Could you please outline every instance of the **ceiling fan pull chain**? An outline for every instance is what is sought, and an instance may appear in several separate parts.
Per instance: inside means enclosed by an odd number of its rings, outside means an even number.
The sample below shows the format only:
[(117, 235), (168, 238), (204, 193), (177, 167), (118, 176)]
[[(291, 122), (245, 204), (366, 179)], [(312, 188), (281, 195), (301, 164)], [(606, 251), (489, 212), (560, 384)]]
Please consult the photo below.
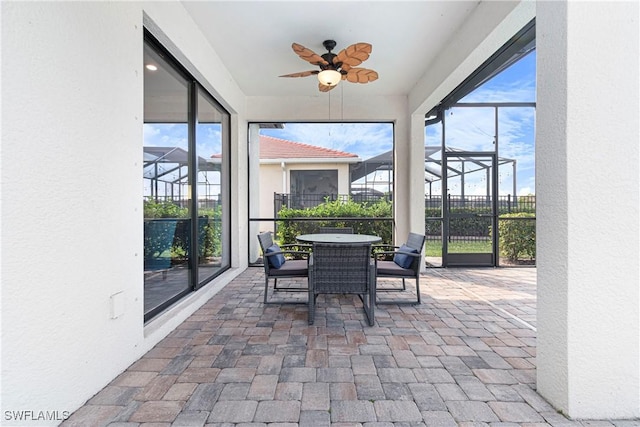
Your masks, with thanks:
[(345, 121), (344, 120), (344, 94), (343, 89), (344, 91), (344, 86), (341, 86), (340, 90), (341, 92), (341, 122)]

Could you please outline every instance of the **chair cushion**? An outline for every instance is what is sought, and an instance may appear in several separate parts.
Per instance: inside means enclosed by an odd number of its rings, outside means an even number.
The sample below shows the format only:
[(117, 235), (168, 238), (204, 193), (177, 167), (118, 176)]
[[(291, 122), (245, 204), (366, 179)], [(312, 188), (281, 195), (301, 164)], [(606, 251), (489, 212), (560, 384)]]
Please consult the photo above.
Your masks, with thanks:
[[(269, 264), (272, 268), (278, 269), (282, 267), (285, 263), (285, 258), (283, 254), (278, 254), (276, 255), (267, 257)], [(272, 253), (281, 251), (280, 247), (276, 244), (274, 244), (266, 249), (266, 253)]]
[[(393, 260), (400, 267), (405, 269), (410, 268), (414, 257), (404, 254), (396, 253)], [(413, 253), (418, 253), (418, 251), (406, 245), (402, 245), (399, 249), (399, 251)]]
[(393, 261), (377, 261), (377, 267), (376, 274), (379, 276), (402, 277), (411, 277), (415, 276), (414, 270), (402, 268)]
[(290, 276), (307, 276), (308, 272), (308, 267), (307, 260), (288, 260), (281, 268), (277, 269), (271, 270), (270, 275), (273, 276), (283, 276), (281, 277)]

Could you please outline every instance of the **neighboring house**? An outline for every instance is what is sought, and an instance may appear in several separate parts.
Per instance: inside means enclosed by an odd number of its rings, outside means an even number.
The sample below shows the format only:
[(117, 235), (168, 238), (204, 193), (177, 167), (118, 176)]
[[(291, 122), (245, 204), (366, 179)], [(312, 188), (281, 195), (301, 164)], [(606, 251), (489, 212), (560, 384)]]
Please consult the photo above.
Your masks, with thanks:
[[(322, 200), (323, 196), (330, 196), (340, 194), (350, 194), (350, 166), (362, 161), (356, 154), (260, 135), (260, 165), (259, 170), (260, 200), (260, 216), (266, 218), (274, 216), (274, 193), (290, 194), (294, 207), (308, 207), (316, 205), (318, 200)], [(268, 223), (263, 225), (268, 228)]]

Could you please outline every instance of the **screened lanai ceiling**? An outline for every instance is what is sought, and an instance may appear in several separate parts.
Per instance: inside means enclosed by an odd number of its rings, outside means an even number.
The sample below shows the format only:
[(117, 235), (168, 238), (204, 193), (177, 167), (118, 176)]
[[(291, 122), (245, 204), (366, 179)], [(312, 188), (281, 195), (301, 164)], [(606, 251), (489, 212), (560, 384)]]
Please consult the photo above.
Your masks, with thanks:
[(291, 46), (294, 41), (318, 53), (324, 52), (323, 41), (329, 39), (337, 41), (336, 51), (358, 42), (369, 42), (374, 46), (366, 66), (379, 72), (379, 80), (366, 85), (344, 85), (345, 94), (355, 92), (368, 95), (407, 95), (429, 68), (435, 65), (447, 44), (474, 15), (484, 17), (475, 19), (478, 33), (492, 31), (496, 24), (493, 17), (505, 16), (514, 6), (512, 2), (444, 1), (377, 1), (373, 2), (353, 1), (182, 1), (184, 6), (199, 29), (213, 47), (232, 78), (246, 96), (319, 96), (317, 84), (309, 79), (285, 79), (278, 76), (296, 71), (305, 71), (311, 67), (292, 52)]
[[(187, 150), (177, 147), (155, 147), (143, 146), (144, 164), (144, 178), (147, 179), (171, 183), (179, 183), (187, 180), (187, 168), (189, 161)], [(213, 157), (208, 160), (198, 156), (198, 171), (202, 172), (211, 171), (220, 171), (221, 167), (220, 157)]]
[[(350, 167), (351, 183), (377, 171), (393, 170), (393, 152), (389, 151), (355, 164)], [(440, 146), (426, 146), (424, 151), (425, 155), (425, 182), (435, 182), (442, 179), (442, 159)], [(464, 171), (464, 172), (449, 166), (447, 176), (452, 177), (464, 174), (470, 174), (477, 171), (486, 169), (487, 165), (478, 162), (472, 157), (461, 155), (459, 160), (467, 162), (473, 165)], [(511, 164), (515, 163), (515, 159), (502, 157), (498, 157), (498, 165)], [(463, 150), (451, 147), (447, 147), (447, 152), (452, 153), (458, 152), (463, 153)]]
[[(351, 96), (409, 96), (424, 82), (425, 76), (445, 63), (461, 60), (493, 33), (517, 6), (519, 2), (466, 0), (397, 1), (202, 1), (181, 0), (194, 25), (193, 30), (198, 32), (208, 41), (216, 53), (210, 59), (212, 67), (223, 66), (229, 74), (223, 78), (234, 83), (246, 97), (316, 97), (328, 95), (318, 92), (318, 84), (311, 79), (287, 79), (278, 77), (296, 70), (305, 71), (311, 67), (292, 51), (292, 43), (299, 43), (317, 52), (324, 53), (323, 41), (329, 39), (337, 41), (336, 51), (358, 42), (369, 42), (374, 46), (366, 66), (379, 72), (379, 79), (366, 85), (357, 84), (343, 85), (337, 89), (344, 98)], [(154, 82), (145, 77), (145, 85), (155, 85), (157, 97), (145, 99), (145, 123), (184, 123), (183, 117), (173, 117), (168, 100), (172, 94), (162, 82)], [(163, 31), (152, 22), (146, 19), (145, 26), (157, 35)], [(489, 69), (476, 58), (477, 66), (483, 65), (481, 78), (487, 78)], [(468, 74), (458, 76), (449, 90), (453, 90)], [(160, 42), (171, 46), (171, 38), (160, 38)], [(189, 62), (188, 58), (178, 56), (180, 62)], [(506, 64), (508, 52), (500, 59)], [(487, 57), (495, 52), (486, 52)]]

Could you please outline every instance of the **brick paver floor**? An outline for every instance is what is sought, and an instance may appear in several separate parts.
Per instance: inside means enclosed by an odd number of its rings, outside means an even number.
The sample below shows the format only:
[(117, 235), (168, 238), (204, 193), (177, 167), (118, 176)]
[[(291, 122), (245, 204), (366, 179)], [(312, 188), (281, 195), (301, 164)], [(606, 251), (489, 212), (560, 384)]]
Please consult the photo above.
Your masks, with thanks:
[[(263, 269), (249, 268), (64, 422), (64, 426), (156, 427), (165, 426), (352, 426), (375, 427), (406, 426), (489, 426), (501, 427), (578, 426), (639, 426), (640, 421), (574, 421), (560, 415), (535, 391), (536, 311), (535, 268), (465, 269), (429, 269), (421, 279), (422, 305), (377, 305), (373, 328), (367, 325), (360, 300), (353, 296), (319, 296), (315, 324), (308, 326), (306, 305), (263, 305)], [(407, 291), (386, 297), (414, 298), (412, 284)]]

